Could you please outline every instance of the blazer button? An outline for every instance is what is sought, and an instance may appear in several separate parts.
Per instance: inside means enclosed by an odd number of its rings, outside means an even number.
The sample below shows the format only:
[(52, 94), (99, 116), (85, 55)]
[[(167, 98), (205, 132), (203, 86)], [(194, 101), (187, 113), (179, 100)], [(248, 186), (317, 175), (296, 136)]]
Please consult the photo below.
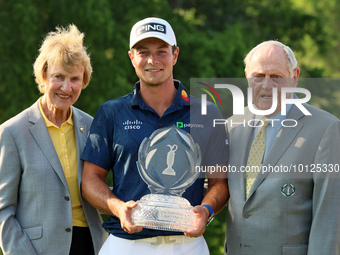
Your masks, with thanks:
[(64, 198), (67, 202), (68, 201), (70, 200), (69, 196), (65, 196)]
[(244, 215), (242, 215), (246, 218), (249, 218), (250, 216), (250, 214), (248, 213), (244, 213)]
[(71, 228), (66, 228), (65, 231), (67, 232), (71, 232)]

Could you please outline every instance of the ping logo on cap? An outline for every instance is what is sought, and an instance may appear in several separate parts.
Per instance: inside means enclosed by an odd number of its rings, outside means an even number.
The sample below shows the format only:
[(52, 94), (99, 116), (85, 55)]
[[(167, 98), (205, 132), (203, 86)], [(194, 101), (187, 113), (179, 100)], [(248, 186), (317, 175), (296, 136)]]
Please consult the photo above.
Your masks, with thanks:
[(166, 34), (166, 26), (162, 24), (156, 23), (148, 23), (138, 27), (136, 30), (136, 35), (138, 36), (145, 33), (150, 32), (160, 32)]

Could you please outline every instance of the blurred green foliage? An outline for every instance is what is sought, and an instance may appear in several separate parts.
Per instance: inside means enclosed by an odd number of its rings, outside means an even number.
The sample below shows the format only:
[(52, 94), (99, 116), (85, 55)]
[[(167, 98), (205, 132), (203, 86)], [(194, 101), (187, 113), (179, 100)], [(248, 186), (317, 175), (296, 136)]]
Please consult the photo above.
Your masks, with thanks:
[[(85, 42), (91, 55), (91, 60), (94, 70), (93, 77), (88, 88), (84, 91), (75, 105), (94, 116), (99, 104), (130, 92), (137, 79), (127, 54), (130, 29), (135, 22), (145, 17), (156, 16), (168, 20), (175, 30), (180, 51), (179, 60), (174, 69), (174, 77), (181, 80), (188, 89), (191, 77), (243, 77), (243, 57), (254, 46), (264, 40), (277, 39), (291, 46), (298, 58), (302, 70), (301, 77), (340, 77), (339, 64), (334, 54), (340, 46), (338, 30), (339, 24), (336, 13), (340, 6), (335, 0), (329, 0), (322, 2), (302, 0), (297, 1), (263, 0), (214, 0), (210, 1), (196, 0), (141, 0), (137, 2), (131, 0), (121, 1), (97, 0), (49, 1), (37, 0), (5, 1), (1, 0), (0, 5), (0, 77), (1, 84), (0, 89), (1, 98), (0, 105), (0, 124), (29, 106), (40, 96), (35, 84), (32, 67), (43, 39), (48, 32), (54, 30), (56, 26), (66, 26), (72, 22), (86, 34)], [(320, 88), (318, 95), (323, 97), (324, 91)]]
[[(210, 0), (141, 0), (137, 1), (129, 0), (122, 1), (114, 0), (58, 0), (53, 1), (33, 0), (0, 0), (0, 114), (0, 124), (17, 114), (35, 102), (40, 95), (35, 84), (32, 67), (42, 40), (48, 32), (54, 30), (56, 26), (66, 26), (72, 22), (85, 34), (85, 42), (91, 55), (91, 60), (94, 71), (90, 85), (82, 94), (76, 106), (94, 116), (99, 105), (107, 100), (118, 97), (130, 92), (137, 79), (127, 54), (130, 29), (135, 22), (149, 16), (161, 17), (169, 21), (175, 31), (180, 49), (179, 59), (174, 69), (174, 77), (181, 80), (188, 89), (190, 85), (190, 78), (216, 78), (220, 77), (239, 78), (244, 76), (243, 58), (248, 51), (257, 44), (265, 40), (276, 39), (288, 45), (294, 50), (301, 68), (301, 77), (340, 78), (340, 63), (337, 58), (340, 46), (339, 19), (340, 3), (335, 0), (325, 0), (321, 2), (316, 0)], [(312, 104), (325, 109), (339, 116), (339, 89), (334, 81), (331, 86), (318, 86), (312, 89)], [(211, 255), (223, 254), (224, 226), (224, 212), (222, 212), (207, 229), (205, 236), (210, 247)]]

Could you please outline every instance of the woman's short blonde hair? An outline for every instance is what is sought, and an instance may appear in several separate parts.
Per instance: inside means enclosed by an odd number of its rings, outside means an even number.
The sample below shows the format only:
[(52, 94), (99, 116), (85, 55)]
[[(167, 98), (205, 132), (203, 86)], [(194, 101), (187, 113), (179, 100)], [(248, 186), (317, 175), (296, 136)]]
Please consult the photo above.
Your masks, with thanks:
[(33, 66), (34, 70), (35, 80), (41, 93), (45, 92), (44, 86), (47, 80), (46, 73), (48, 67), (52, 65), (56, 65), (61, 67), (70, 72), (80, 68), (84, 70), (83, 85), (83, 89), (86, 88), (91, 78), (92, 68), (89, 55), (83, 45), (84, 33), (81, 33), (75, 25), (71, 23), (67, 28), (57, 27), (55, 32), (49, 32), (45, 38), (39, 50), (40, 53)]

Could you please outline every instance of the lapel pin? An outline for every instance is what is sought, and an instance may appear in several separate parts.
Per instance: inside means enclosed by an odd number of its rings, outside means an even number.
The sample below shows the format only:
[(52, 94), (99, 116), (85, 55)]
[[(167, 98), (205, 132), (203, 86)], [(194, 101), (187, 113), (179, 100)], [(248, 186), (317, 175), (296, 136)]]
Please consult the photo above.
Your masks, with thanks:
[(295, 187), (291, 184), (287, 184), (283, 185), (281, 189), (281, 193), (286, 197), (288, 198), (292, 197), (295, 193)]
[(80, 126), (79, 129), (83, 134), (84, 131), (84, 127), (82, 126)]

